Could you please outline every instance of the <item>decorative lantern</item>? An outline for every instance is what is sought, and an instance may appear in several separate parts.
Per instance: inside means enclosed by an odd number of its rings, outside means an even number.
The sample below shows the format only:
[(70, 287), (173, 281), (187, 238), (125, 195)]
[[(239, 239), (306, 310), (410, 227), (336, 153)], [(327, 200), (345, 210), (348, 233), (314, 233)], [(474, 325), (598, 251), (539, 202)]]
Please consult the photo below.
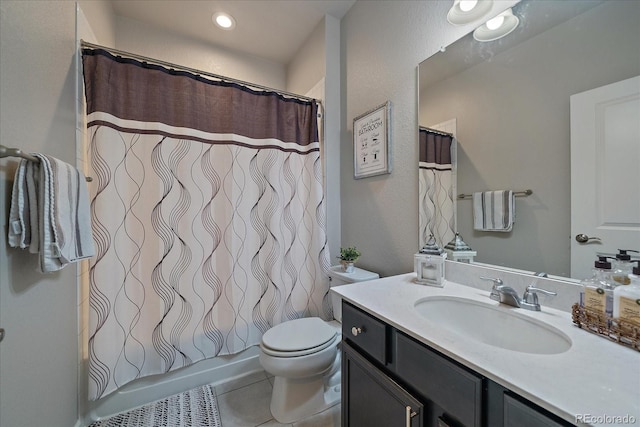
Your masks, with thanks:
[(472, 250), (462, 239), (458, 232), (456, 233), (454, 239), (448, 243), (445, 247), (445, 251), (449, 259), (453, 261), (457, 261), (467, 263), (473, 263), (473, 257), (477, 255), (477, 251)]
[(444, 281), (445, 259), (448, 255), (437, 244), (433, 235), (431, 235), (423, 248), (419, 252), (414, 255), (414, 268), (417, 276), (415, 281), (418, 283), (433, 286), (444, 287)]

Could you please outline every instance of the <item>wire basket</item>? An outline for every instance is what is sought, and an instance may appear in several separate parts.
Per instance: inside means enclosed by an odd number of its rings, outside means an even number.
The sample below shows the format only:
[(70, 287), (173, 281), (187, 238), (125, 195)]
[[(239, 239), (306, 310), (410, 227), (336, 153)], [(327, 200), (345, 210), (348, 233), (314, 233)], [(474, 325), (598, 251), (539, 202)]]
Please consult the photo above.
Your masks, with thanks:
[(621, 319), (617, 319), (595, 311), (582, 307), (576, 302), (572, 307), (572, 319), (574, 324), (587, 331), (607, 338), (617, 343), (634, 349), (640, 352), (640, 325), (627, 321)]

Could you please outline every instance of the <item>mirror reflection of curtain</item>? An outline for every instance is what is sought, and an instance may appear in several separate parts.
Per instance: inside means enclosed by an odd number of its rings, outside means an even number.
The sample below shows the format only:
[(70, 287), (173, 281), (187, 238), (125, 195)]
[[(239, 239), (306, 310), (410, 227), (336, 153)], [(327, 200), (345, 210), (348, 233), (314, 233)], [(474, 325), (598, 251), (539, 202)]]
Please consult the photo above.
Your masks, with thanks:
[(329, 319), (331, 314), (327, 273), (330, 265), (325, 227), (326, 217), (315, 101), (286, 98), (274, 92), (256, 91), (234, 83), (214, 81), (191, 74), (112, 55), (105, 51), (84, 49), (83, 58), (87, 106), (89, 173), (95, 178), (90, 187), (92, 216), (97, 256), (91, 260), (89, 300), (89, 398), (100, 398), (133, 379), (174, 370), (202, 359), (236, 353), (259, 343), (263, 333), (274, 325), (290, 319), (314, 316)]
[(420, 247), (422, 247), (428, 239), (429, 235), (433, 234), (438, 244), (443, 247), (455, 237), (455, 216), (454, 173), (452, 159), (455, 148), (453, 136), (425, 128), (420, 126), (419, 131), (419, 217)]

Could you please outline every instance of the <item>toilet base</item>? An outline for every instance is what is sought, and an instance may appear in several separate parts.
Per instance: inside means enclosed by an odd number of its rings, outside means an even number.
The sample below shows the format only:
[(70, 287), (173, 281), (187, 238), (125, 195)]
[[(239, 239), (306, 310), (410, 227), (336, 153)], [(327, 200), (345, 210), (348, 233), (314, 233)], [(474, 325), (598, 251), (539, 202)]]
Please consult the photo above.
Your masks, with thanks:
[(340, 386), (340, 371), (329, 377), (321, 377), (311, 381), (307, 378), (303, 381), (281, 377), (274, 377), (274, 384), (270, 408), (273, 416), (278, 422), (285, 424), (295, 422), (312, 415), (320, 412), (340, 402), (341, 395)]

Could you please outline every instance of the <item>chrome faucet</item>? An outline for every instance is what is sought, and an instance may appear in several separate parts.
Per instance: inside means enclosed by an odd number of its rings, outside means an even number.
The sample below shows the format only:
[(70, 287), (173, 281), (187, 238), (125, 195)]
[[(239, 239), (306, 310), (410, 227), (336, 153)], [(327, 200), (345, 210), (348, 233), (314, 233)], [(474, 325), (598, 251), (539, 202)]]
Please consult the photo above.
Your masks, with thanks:
[(519, 308), (535, 311), (540, 311), (541, 307), (538, 301), (538, 297), (536, 292), (540, 292), (546, 295), (555, 296), (557, 293), (538, 288), (532, 285), (527, 286), (522, 299), (519, 298), (516, 290), (511, 287), (504, 285), (502, 280), (498, 278), (494, 278), (480, 277), (484, 280), (488, 280), (493, 282), (490, 298), (504, 304)]

